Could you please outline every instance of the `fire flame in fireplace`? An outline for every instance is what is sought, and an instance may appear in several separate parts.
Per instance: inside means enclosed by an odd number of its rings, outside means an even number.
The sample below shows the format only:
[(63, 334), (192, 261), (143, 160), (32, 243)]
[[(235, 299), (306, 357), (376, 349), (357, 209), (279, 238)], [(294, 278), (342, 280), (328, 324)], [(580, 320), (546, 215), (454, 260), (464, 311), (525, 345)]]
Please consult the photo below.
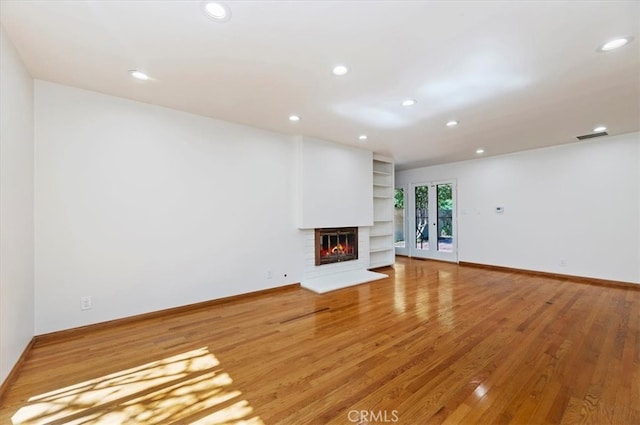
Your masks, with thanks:
[(354, 248), (347, 243), (339, 243), (333, 246), (328, 249), (321, 249), (320, 255), (324, 257), (332, 255), (349, 254), (354, 254)]

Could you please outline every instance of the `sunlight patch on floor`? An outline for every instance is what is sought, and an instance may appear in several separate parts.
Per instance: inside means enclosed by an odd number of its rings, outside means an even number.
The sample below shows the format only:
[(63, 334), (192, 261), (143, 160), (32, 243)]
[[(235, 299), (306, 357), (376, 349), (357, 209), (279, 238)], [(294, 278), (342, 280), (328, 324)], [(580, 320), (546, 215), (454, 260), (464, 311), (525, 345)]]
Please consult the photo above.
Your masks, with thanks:
[(136, 367), (121, 371), (32, 397), (12, 418), (13, 424), (42, 424), (56, 422), (67, 424), (159, 424), (181, 420), (185, 423), (208, 424), (240, 424), (255, 425), (263, 423), (259, 417), (250, 417), (253, 411), (247, 400), (240, 399), (242, 392), (229, 388), (233, 381), (229, 375), (223, 371), (217, 358), (205, 347)]

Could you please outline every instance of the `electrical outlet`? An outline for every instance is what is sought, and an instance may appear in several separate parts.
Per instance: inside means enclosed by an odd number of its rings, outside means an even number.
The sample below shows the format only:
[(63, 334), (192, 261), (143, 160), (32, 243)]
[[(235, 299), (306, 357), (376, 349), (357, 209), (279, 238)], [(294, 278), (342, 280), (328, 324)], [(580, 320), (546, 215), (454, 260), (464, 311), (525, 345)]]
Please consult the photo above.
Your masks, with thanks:
[(566, 267), (567, 265), (567, 260), (565, 259), (560, 259), (559, 265), (562, 267)]
[(267, 279), (272, 279), (273, 275), (272, 270), (267, 270)]
[(92, 297), (90, 296), (82, 296), (80, 299), (80, 309), (84, 311), (84, 310), (88, 310), (92, 309)]

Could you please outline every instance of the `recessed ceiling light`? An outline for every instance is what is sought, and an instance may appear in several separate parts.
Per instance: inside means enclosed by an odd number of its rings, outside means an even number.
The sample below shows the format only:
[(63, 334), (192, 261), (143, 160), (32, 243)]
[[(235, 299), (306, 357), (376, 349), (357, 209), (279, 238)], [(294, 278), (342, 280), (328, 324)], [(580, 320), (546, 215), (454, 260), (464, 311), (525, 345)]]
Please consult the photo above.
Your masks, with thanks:
[(402, 106), (409, 107), (407, 106), (412, 106), (416, 104), (416, 100), (414, 99), (406, 99), (402, 102)]
[(367, 140), (368, 136), (367, 138), (367, 135), (363, 134), (359, 136), (359, 140)]
[(607, 130), (607, 127), (605, 126), (600, 126), (593, 128), (593, 131), (596, 132), (602, 132)]
[(484, 149), (480, 148), (476, 150), (476, 154), (480, 155), (484, 153), (485, 152)]
[(348, 67), (344, 65), (335, 65), (332, 71), (334, 75), (338, 76), (342, 76), (348, 73), (349, 71)]
[(619, 48), (627, 44), (633, 40), (633, 37), (620, 37), (622, 38), (617, 38), (609, 41), (598, 48), (597, 51), (605, 52)]
[(213, 20), (217, 22), (224, 22), (228, 21), (231, 17), (231, 12), (228, 6), (222, 2), (216, 1), (206, 1), (202, 3), (202, 9), (206, 15)]
[(457, 126), (459, 123), (459, 122), (455, 120), (451, 120), (446, 123), (446, 126), (451, 127)]
[(297, 115), (290, 115), (289, 118), (290, 121), (294, 121), (295, 122), (300, 120), (300, 117)]
[(144, 81), (149, 80), (149, 76), (145, 73), (141, 71), (137, 70), (130, 70), (129, 72), (132, 77), (136, 79)]

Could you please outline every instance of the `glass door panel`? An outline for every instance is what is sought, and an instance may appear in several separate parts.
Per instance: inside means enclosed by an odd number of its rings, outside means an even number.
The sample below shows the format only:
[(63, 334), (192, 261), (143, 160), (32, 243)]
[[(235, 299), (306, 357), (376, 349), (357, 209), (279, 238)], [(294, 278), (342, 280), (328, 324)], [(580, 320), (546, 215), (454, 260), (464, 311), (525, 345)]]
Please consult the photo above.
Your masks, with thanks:
[(394, 241), (395, 247), (400, 248), (405, 248), (406, 246), (405, 242), (404, 221), (404, 207), (405, 203), (404, 198), (404, 188), (396, 188), (394, 198), (394, 221), (395, 225), (394, 234)]
[(429, 185), (422, 185), (420, 186), (415, 186), (414, 193), (415, 217), (415, 249), (421, 251), (429, 250)]
[(438, 251), (447, 252), (453, 252), (453, 208), (452, 183), (436, 184), (437, 192), (437, 219)]

